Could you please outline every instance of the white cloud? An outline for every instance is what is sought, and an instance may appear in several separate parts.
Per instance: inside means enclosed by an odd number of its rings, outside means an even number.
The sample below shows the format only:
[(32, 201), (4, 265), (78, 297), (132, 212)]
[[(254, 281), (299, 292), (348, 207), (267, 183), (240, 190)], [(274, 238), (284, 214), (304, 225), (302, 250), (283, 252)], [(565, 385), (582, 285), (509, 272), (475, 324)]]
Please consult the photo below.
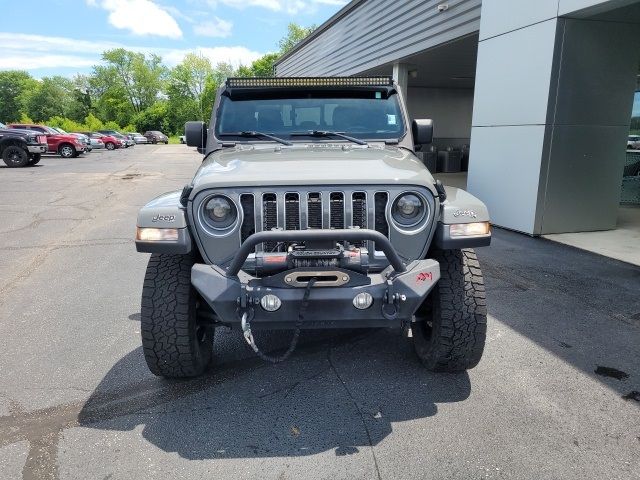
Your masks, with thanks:
[(147, 35), (162, 36), (172, 38), (182, 38), (182, 32), (177, 22), (167, 11), (157, 4), (150, 0), (87, 0), (87, 3), (92, 6), (98, 6), (109, 12), (108, 19), (110, 24), (116, 28), (130, 31), (137, 35), (143, 36)]
[(10, 70), (14, 69), (23, 70), (27, 70), (43, 68), (56, 68), (61, 66), (77, 68), (87, 67), (97, 63), (92, 59), (69, 55), (41, 54), (32, 54), (19, 51), (4, 51), (0, 57), (0, 70), (5, 69)]
[(225, 38), (231, 35), (233, 24), (234, 23), (215, 17), (211, 20), (207, 20), (197, 24), (194, 26), (193, 30), (196, 35), (211, 37)]
[(13, 49), (35, 51), (43, 51), (47, 52), (54, 51), (79, 52), (90, 52), (96, 50), (100, 52), (110, 49), (122, 47), (124, 45), (113, 42), (99, 42), (80, 40), (64, 37), (44, 36), (44, 35), (12, 33), (0, 32), (0, 52), (5, 49)]
[(289, 14), (306, 13), (312, 13), (317, 11), (319, 7), (323, 5), (338, 6), (344, 6), (349, 0), (257, 0), (206, 0), (207, 4), (214, 7), (218, 4), (224, 4), (224, 5), (242, 9), (249, 7), (258, 7), (267, 9), (276, 12), (285, 12)]
[(180, 63), (186, 54), (193, 52), (198, 53), (205, 57), (209, 58), (213, 65), (220, 63), (229, 63), (235, 67), (242, 65), (248, 65), (255, 60), (264, 54), (249, 49), (242, 46), (231, 46), (229, 47), (199, 47), (195, 49), (187, 50), (171, 50), (167, 49), (164, 53), (159, 52), (162, 56), (166, 64), (172, 66)]
[(263, 54), (242, 46), (208, 47), (196, 47), (192, 49), (181, 49), (159, 48), (127, 45), (113, 42), (97, 42), (80, 40), (64, 37), (53, 37), (38, 35), (6, 33), (0, 32), (0, 69), (74, 68), (81, 68), (99, 64), (102, 52), (109, 49), (122, 48), (146, 54), (155, 53), (161, 56), (166, 65), (173, 66), (181, 62), (186, 54), (192, 52), (198, 52), (209, 58), (214, 65), (221, 62), (231, 63), (235, 67), (249, 64)]

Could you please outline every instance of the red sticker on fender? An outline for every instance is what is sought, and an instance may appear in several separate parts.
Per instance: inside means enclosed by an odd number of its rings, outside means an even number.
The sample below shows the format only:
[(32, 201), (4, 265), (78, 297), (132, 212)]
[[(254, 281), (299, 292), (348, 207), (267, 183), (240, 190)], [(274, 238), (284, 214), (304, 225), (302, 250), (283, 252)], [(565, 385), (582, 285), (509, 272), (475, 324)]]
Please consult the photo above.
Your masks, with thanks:
[(427, 280), (432, 281), (433, 277), (432, 273), (430, 272), (422, 272), (416, 276), (416, 283), (423, 282)]

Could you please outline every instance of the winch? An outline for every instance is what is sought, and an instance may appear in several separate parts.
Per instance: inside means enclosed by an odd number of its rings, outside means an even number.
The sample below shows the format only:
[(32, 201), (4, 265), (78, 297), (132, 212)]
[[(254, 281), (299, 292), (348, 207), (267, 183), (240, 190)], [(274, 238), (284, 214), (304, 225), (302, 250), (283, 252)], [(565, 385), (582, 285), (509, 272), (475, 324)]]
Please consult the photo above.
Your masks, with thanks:
[(368, 249), (350, 245), (346, 248), (341, 244), (336, 244), (334, 248), (326, 249), (315, 248), (310, 246), (291, 244), (286, 252), (256, 252), (254, 259), (248, 259), (243, 268), (251, 270), (258, 276), (270, 275), (295, 268), (343, 268), (366, 274), (368, 270)]

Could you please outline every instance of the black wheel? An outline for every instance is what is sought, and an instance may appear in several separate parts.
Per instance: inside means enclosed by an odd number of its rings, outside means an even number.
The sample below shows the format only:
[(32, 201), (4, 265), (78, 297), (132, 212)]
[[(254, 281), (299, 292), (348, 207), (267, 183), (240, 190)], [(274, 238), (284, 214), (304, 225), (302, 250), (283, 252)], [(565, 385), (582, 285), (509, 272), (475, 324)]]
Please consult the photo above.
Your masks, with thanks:
[(147, 267), (142, 294), (141, 311), (141, 326), (142, 342), (145, 359), (149, 368), (155, 375), (171, 378), (193, 377), (202, 374), (211, 363), (213, 355), (213, 344), (214, 328), (209, 324), (202, 324), (198, 322), (197, 314), (200, 298), (197, 292), (191, 285), (191, 269), (195, 260), (188, 255), (152, 254)]
[(108, 150), (114, 150), (115, 148), (115, 144), (112, 142), (106, 142), (105, 144), (105, 148)]
[(152, 138), (152, 144), (156, 144), (157, 142), (158, 141), (154, 138), (153, 140)]
[(9, 167), (22, 167), (26, 166), (29, 162), (29, 155), (27, 151), (20, 147), (15, 145), (10, 145), (5, 147), (2, 153), (2, 158), (5, 164)]
[(469, 248), (464, 250), (439, 250), (432, 252), (432, 258), (440, 262), (441, 278), (425, 302), (418, 311), (412, 327), (413, 341), (416, 353), (426, 368), (436, 372), (460, 372), (475, 367), (481, 359), (485, 344), (487, 321), (486, 300), (483, 276), (475, 252)]
[(34, 165), (38, 164), (41, 159), (41, 154), (32, 154), (29, 161), (29, 165)]
[(77, 156), (76, 153), (77, 153), (75, 148), (70, 144), (63, 144), (58, 148), (58, 153), (64, 158), (71, 158)]

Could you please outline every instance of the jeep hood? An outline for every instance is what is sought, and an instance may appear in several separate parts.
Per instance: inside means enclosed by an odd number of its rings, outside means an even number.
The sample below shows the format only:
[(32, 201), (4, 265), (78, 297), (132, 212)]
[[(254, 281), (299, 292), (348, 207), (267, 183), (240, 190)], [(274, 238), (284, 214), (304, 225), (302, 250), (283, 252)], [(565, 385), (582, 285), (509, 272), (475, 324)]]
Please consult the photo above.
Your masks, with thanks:
[(371, 145), (367, 148), (355, 145), (317, 143), (313, 145), (308, 144), (296, 145), (292, 147), (256, 146), (246, 145), (212, 152), (197, 171), (193, 181), (194, 193), (207, 188), (228, 187), (244, 187), (324, 185), (355, 184), (372, 185), (376, 184), (387, 185), (416, 185), (426, 187), (433, 191), (434, 179), (419, 159), (409, 150), (392, 146)]

